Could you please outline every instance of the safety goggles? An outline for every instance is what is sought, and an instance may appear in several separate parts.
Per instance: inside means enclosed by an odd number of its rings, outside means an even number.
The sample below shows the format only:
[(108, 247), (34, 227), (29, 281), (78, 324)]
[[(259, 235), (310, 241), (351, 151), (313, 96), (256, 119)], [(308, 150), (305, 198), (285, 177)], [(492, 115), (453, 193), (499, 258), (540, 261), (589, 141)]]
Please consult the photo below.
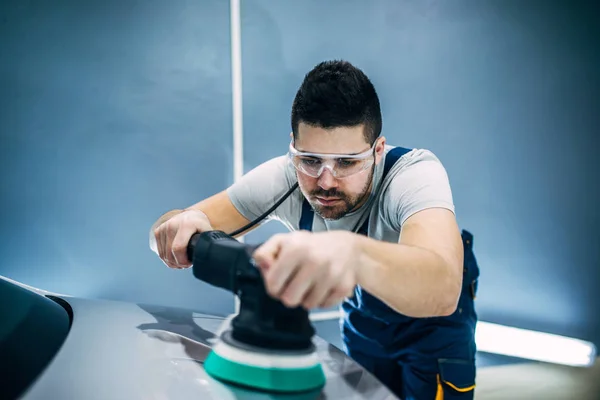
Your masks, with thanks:
[(374, 163), (374, 146), (368, 150), (359, 154), (329, 154), (302, 152), (294, 148), (292, 140), (289, 147), (288, 156), (295, 168), (299, 171), (313, 178), (318, 178), (326, 168), (335, 178), (340, 179), (359, 173), (369, 168)]

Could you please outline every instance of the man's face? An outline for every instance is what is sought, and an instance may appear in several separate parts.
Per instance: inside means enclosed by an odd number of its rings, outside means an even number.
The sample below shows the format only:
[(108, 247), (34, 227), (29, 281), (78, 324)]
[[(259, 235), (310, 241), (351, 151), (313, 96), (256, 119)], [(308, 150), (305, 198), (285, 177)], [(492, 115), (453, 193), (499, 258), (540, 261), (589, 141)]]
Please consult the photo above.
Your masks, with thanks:
[[(362, 171), (344, 178), (335, 178), (329, 169), (324, 168), (320, 176), (316, 178), (297, 170), (299, 186), (304, 195), (316, 212), (324, 218), (332, 220), (338, 219), (361, 206), (367, 199), (371, 191), (374, 168), (381, 160), (384, 150), (385, 138), (380, 137), (376, 143), (375, 150), (375, 161), (372, 166)], [(297, 138), (294, 142), (294, 146), (298, 151), (305, 152), (338, 155), (358, 154), (368, 150), (372, 147), (365, 139), (363, 133), (364, 125), (334, 128), (329, 130), (300, 123)]]

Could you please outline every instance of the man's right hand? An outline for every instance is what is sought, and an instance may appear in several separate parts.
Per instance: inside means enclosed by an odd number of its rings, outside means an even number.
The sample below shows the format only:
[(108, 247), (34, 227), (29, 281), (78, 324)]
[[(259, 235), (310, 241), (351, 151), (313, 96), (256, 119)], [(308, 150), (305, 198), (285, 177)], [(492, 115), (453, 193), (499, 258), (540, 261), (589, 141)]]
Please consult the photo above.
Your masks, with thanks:
[(151, 243), (152, 250), (156, 252), (160, 258), (168, 267), (176, 269), (189, 268), (192, 264), (187, 255), (187, 248), (192, 235), (198, 232), (203, 232), (213, 230), (210, 222), (207, 216), (201, 211), (193, 209), (189, 209), (181, 212), (158, 225), (153, 231), (155, 243)]

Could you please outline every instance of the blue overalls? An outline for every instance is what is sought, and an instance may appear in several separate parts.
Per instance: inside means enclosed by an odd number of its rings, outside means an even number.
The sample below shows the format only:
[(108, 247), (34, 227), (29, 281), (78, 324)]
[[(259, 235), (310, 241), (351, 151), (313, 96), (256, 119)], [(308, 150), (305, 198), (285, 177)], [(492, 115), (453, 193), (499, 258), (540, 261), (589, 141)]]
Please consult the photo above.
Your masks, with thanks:
[[(341, 329), (345, 352), (374, 375), (400, 398), (406, 400), (473, 399), (475, 383), (475, 330), (477, 319), (474, 305), (479, 269), (473, 251), (473, 237), (470, 232), (463, 230), (464, 261), (462, 290), (456, 311), (448, 317), (412, 318), (398, 313), (360, 287), (356, 287), (353, 297), (342, 302)], [(396, 146), (386, 154), (382, 180), (397, 160), (411, 150)], [(311, 231), (314, 212), (306, 199), (303, 204), (299, 229)], [(368, 217), (357, 233), (368, 235)]]

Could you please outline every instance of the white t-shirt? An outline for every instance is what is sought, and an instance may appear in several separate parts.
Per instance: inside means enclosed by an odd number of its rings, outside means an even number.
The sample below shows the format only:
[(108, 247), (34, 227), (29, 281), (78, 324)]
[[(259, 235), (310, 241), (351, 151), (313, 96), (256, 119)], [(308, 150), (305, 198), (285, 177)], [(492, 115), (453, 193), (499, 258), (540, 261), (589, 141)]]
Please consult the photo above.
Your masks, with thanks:
[[(375, 167), (374, 184), (368, 201), (360, 208), (337, 220), (325, 220), (314, 212), (312, 231), (317, 232), (329, 230), (351, 230), (363, 222), (370, 213), (368, 236), (375, 239), (397, 243), (401, 228), (405, 220), (416, 212), (429, 208), (440, 207), (455, 211), (450, 184), (447, 173), (441, 162), (431, 151), (423, 149), (414, 149), (404, 155), (393, 165), (384, 181), (380, 181), (384, 168), (384, 159)], [(234, 205), (242, 215), (251, 221), (265, 212), (287, 192), (297, 180), (296, 171), (286, 154), (266, 161), (247, 173), (237, 182), (228, 188), (227, 192)], [(278, 220), (290, 230), (298, 230), (304, 197), (299, 187), (274, 211), (262, 223), (272, 220)], [(386, 144), (385, 151), (386, 156), (393, 147)], [(381, 193), (377, 192), (381, 185)]]

